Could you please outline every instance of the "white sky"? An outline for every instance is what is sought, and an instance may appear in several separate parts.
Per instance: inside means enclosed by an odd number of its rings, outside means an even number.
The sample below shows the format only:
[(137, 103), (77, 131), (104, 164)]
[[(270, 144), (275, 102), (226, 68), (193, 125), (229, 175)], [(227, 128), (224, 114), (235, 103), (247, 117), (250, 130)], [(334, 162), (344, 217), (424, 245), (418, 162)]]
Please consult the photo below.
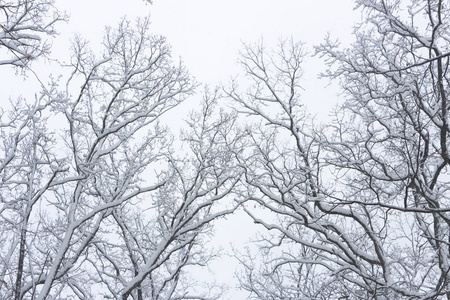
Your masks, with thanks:
[(169, 42), (173, 44), (175, 53), (181, 55), (190, 69), (201, 82), (212, 79), (225, 79), (235, 72), (237, 53), (243, 42), (254, 42), (263, 37), (266, 43), (276, 43), (280, 37), (292, 37), (296, 40), (301, 40), (311, 44), (320, 43), (327, 31), (333, 30), (337, 35), (342, 35), (351, 28), (351, 20), (344, 15), (345, 11), (352, 13), (352, 2), (347, 0), (323, 0), (319, 1), (307, 0), (230, 0), (226, 1), (210, 0), (174, 0), (170, 1), (156, 0), (152, 12), (152, 19), (155, 30), (168, 37)]
[[(304, 42), (309, 53), (313, 53), (313, 46), (319, 44), (328, 32), (334, 37), (344, 41), (349, 41), (354, 23), (358, 21), (359, 13), (353, 11), (353, 0), (219, 0), (155, 0), (152, 6), (141, 0), (81, 0), (77, 1), (57, 0), (60, 6), (67, 10), (71, 16), (70, 24), (64, 27), (64, 32), (79, 32), (83, 37), (100, 41), (105, 25), (116, 26), (117, 20), (125, 15), (129, 18), (151, 16), (151, 27), (154, 33), (166, 36), (168, 43), (172, 45), (174, 59), (181, 58), (191, 73), (199, 82), (214, 85), (225, 83), (240, 70), (237, 64), (238, 54), (243, 42), (252, 43), (262, 39), (269, 46), (275, 46), (280, 38), (291, 38)], [(328, 82), (324, 80), (318, 81), (317, 74), (325, 69), (319, 58), (308, 58), (304, 65), (304, 101), (314, 114), (318, 113), (322, 116), (326, 116), (336, 100), (337, 89), (326, 88)]]

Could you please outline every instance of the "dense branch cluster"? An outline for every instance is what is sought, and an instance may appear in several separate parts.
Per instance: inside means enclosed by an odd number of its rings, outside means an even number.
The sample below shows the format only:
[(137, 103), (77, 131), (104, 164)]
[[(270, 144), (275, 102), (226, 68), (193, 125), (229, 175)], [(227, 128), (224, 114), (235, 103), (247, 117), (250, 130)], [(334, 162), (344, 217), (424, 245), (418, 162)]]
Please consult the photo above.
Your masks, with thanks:
[(0, 65), (10, 64), (16, 66), (26, 66), (30, 60), (36, 59), (44, 55), (48, 55), (50, 50), (50, 44), (44, 39), (56, 35), (55, 26), (57, 22), (66, 20), (67, 16), (58, 11), (55, 7), (53, 0), (47, 0), (43, 1), (35, 0), (10, 0), (0, 2), (0, 49), (3, 50)]
[[(326, 60), (329, 68), (324, 76), (339, 80), (347, 99), (336, 111), (334, 120), (324, 128), (305, 124), (306, 117), (298, 103), (298, 77), (300, 73), (293, 62), (298, 62), (299, 45), (283, 45), (268, 61), (260, 47), (246, 51), (243, 63), (248, 75), (257, 82), (248, 92), (239, 94), (233, 88), (228, 94), (243, 106), (244, 114), (259, 116), (263, 124), (251, 137), (253, 144), (252, 162), (246, 157), (246, 183), (253, 187), (247, 198), (279, 217), (270, 219), (260, 217), (247, 208), (248, 214), (272, 233), (260, 241), (264, 256), (262, 269), (255, 268), (262, 262), (251, 255), (244, 256), (241, 285), (254, 294), (256, 299), (393, 299), (406, 298), (423, 299), (450, 298), (449, 227), (448, 135), (449, 51), (449, 10), (445, 1), (382, 1), (355, 1), (363, 10), (364, 22), (355, 29), (355, 40), (350, 49), (342, 49), (328, 37), (315, 51)], [(280, 55), (282, 60), (273, 60)]]

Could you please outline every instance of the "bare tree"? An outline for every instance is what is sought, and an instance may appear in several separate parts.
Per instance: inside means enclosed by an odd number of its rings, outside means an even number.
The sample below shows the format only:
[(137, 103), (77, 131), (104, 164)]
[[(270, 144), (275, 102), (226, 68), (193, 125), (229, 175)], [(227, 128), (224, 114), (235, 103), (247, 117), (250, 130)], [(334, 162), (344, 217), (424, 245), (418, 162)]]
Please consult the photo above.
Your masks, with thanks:
[(14, 103), (14, 109), (1, 114), (0, 207), (1, 244), (0, 299), (39, 299), (75, 297), (82, 299), (91, 299), (98, 295), (127, 299), (218, 299), (215, 292), (201, 294), (186, 283), (185, 266), (207, 263), (212, 256), (202, 246), (202, 235), (208, 233), (212, 220), (235, 211), (235, 204), (220, 204), (238, 182), (242, 172), (234, 162), (232, 149), (239, 139), (231, 130), (235, 116), (215, 111), (216, 96), (206, 97), (203, 111), (193, 114), (184, 138), (190, 149), (182, 161), (172, 150), (173, 139), (167, 128), (158, 121), (161, 116), (191, 95), (195, 86), (183, 66), (174, 64), (170, 56), (170, 48), (163, 37), (148, 34), (148, 18), (134, 24), (123, 19), (117, 28), (106, 29), (103, 52), (95, 56), (82, 38), (76, 38), (73, 45), (69, 76), (63, 85), (62, 80), (54, 81), (34, 100)]
[(338, 240), (330, 230), (334, 224), (332, 217), (328, 216), (328, 210), (321, 192), (321, 165), (319, 160), (321, 145), (314, 132), (306, 111), (300, 99), (300, 81), (302, 74), (301, 64), (305, 54), (302, 44), (291, 41), (280, 42), (279, 49), (271, 52), (265, 49), (262, 43), (252, 47), (248, 46), (242, 54), (242, 63), (251, 87), (242, 92), (235, 81), (226, 93), (235, 104), (236, 109), (254, 121), (246, 128), (248, 148), (239, 155), (242, 166), (246, 168), (245, 177), (247, 188), (243, 205), (246, 212), (255, 222), (276, 233), (261, 236), (259, 242), (262, 259), (257, 259), (250, 253), (239, 258), (244, 268), (240, 278), (242, 288), (251, 292), (255, 299), (309, 299), (317, 297), (317, 292), (325, 296), (327, 291), (327, 282), (323, 274), (329, 268), (334, 268), (333, 261), (325, 262), (327, 255), (332, 256)]
[[(30, 218), (34, 207), (42, 198), (44, 193), (50, 188), (64, 181), (58, 181), (60, 174), (67, 171), (64, 160), (50, 151), (55, 144), (54, 138), (49, 132), (46, 125), (48, 118), (43, 112), (54, 102), (44, 93), (31, 105), (27, 105), (21, 99), (13, 105), (10, 113), (2, 112), (1, 119), (2, 152), (0, 171), (2, 181), (0, 185), (1, 195), (0, 222), (2, 229), (1, 237), (2, 243), (2, 261), (0, 275), (1, 289), (13, 291), (14, 299), (21, 299), (20, 289), (24, 273), (27, 268), (25, 264), (27, 253), (27, 242), (33, 222)], [(35, 236), (30, 238), (35, 241)], [(7, 298), (13, 298), (8, 294)]]
[(381, 263), (383, 286), (407, 297), (435, 298), (444, 295), (450, 299), (450, 289), (448, 193), (448, 102), (448, 71), (450, 50), (448, 36), (450, 14), (447, 2), (439, 1), (356, 1), (363, 10), (366, 23), (359, 26), (355, 41), (350, 51), (341, 51), (329, 40), (317, 50), (327, 58), (330, 65), (329, 77), (339, 78), (348, 98), (337, 118), (327, 161), (341, 172), (348, 172), (347, 180), (341, 182), (345, 187), (345, 193), (333, 195), (336, 200), (346, 205), (362, 207), (383, 222), (370, 223), (370, 230), (376, 234), (380, 242), (379, 250), (375, 249)]
[[(206, 265), (211, 258), (205, 251), (200, 234), (210, 231), (212, 221), (233, 212), (237, 206), (231, 202), (227, 204), (221, 202), (234, 188), (240, 179), (242, 171), (233, 158), (233, 151), (239, 143), (239, 136), (232, 127), (236, 116), (220, 112), (215, 115), (216, 97), (206, 96), (201, 111), (192, 113), (188, 124), (190, 129), (183, 134), (183, 140), (193, 154), (178, 160), (168, 155), (169, 163), (172, 167), (167, 175), (168, 183), (158, 192), (152, 204), (153, 215), (150, 219), (147, 212), (135, 220), (144, 221), (152, 234), (145, 239), (130, 238), (126, 249), (137, 249), (129, 252), (131, 259), (132, 252), (136, 252), (138, 265), (143, 264), (126, 283), (121, 292), (121, 298), (125, 299), (135, 291), (141, 289), (142, 294), (139, 299), (217, 299), (220, 294), (200, 295), (195, 286), (183, 286), (183, 278), (190, 275), (181, 270), (188, 265)], [(134, 222), (121, 222), (121, 228), (131, 227)], [(142, 230), (127, 230), (130, 237), (136, 232), (142, 235)], [(152, 249), (150, 256), (144, 249)]]
[(260, 239), (262, 255), (267, 256), (262, 271), (256, 267), (251, 256), (243, 260), (242, 287), (252, 292), (255, 299), (336, 299), (340, 298), (363, 299), (433, 299), (449, 297), (449, 252), (447, 151), (448, 122), (447, 111), (448, 77), (448, 9), (444, 1), (356, 1), (363, 11), (364, 21), (356, 32), (356, 41), (351, 48), (342, 50), (329, 39), (316, 50), (326, 58), (330, 67), (329, 76), (340, 80), (348, 98), (337, 111), (335, 121), (323, 128), (315, 129), (303, 108), (299, 97), (302, 54), (301, 45), (285, 42), (276, 52), (269, 52), (261, 45), (246, 48), (241, 59), (247, 75), (254, 85), (242, 93), (236, 83), (227, 90), (228, 96), (241, 106), (240, 112), (258, 121), (247, 130), (252, 147), (240, 157), (246, 169), (246, 181), (249, 186), (245, 209), (254, 220), (270, 231)]

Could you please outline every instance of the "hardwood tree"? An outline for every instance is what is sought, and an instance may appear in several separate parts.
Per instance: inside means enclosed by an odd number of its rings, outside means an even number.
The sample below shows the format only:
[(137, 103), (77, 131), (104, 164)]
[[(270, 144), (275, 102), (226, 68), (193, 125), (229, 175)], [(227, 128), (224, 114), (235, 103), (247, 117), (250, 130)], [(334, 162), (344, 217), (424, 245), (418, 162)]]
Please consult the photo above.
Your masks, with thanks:
[(448, 176), (448, 70), (450, 53), (448, 39), (449, 10), (445, 1), (395, 1), (372, 0), (356, 2), (363, 15), (363, 21), (355, 31), (355, 42), (345, 50), (329, 38), (316, 49), (326, 60), (330, 69), (325, 75), (340, 82), (346, 98), (336, 111), (334, 121), (318, 129), (304, 112), (300, 98), (300, 64), (304, 56), (301, 45), (285, 42), (277, 51), (269, 52), (261, 45), (246, 48), (241, 58), (247, 76), (254, 84), (247, 90), (242, 92), (235, 83), (227, 90), (229, 98), (241, 107), (237, 109), (258, 123), (247, 131), (252, 147), (241, 159), (249, 189), (244, 204), (249, 215), (269, 231), (260, 240), (260, 249), (267, 259), (261, 270), (252, 255), (243, 258), (242, 287), (253, 293), (255, 299), (369, 299), (431, 299), (450, 298)]
[(212, 221), (234, 211), (236, 205), (222, 203), (239, 180), (242, 172), (233, 159), (232, 151), (240, 138), (231, 129), (236, 116), (217, 111), (215, 94), (205, 97), (202, 111), (193, 113), (183, 138), (188, 148), (182, 159), (173, 149), (174, 138), (160, 120), (168, 111), (177, 106), (193, 93), (195, 85), (183, 66), (172, 61), (169, 47), (164, 38), (149, 34), (149, 19), (141, 19), (134, 24), (123, 19), (117, 27), (106, 29), (102, 52), (96, 55), (81, 38), (74, 39), (70, 64), (62, 69), (70, 75), (50, 82), (36, 98), (17, 100), (11, 110), (2, 111), (0, 130), (1, 141), (0, 162), (0, 241), (0, 299), (61, 299), (69, 297), (88, 300), (102, 294), (105, 298), (138, 299), (217, 299), (220, 290), (204, 291), (194, 290), (184, 269), (188, 266), (207, 263), (215, 253), (209, 253), (202, 247), (202, 237), (210, 231)]
[(450, 297), (449, 233), (448, 182), (448, 98), (449, 86), (448, 71), (450, 51), (448, 36), (450, 13), (447, 2), (431, 1), (356, 1), (363, 11), (366, 22), (358, 28), (355, 42), (349, 51), (341, 50), (329, 39), (317, 49), (326, 58), (330, 68), (327, 76), (339, 79), (348, 99), (337, 115), (334, 127), (334, 135), (329, 141), (329, 155), (327, 162), (334, 166), (339, 173), (348, 172), (347, 180), (342, 182), (346, 190), (345, 197), (334, 193), (333, 198), (346, 205), (362, 207), (381, 221), (370, 224), (369, 230), (380, 240), (380, 248), (375, 248), (380, 268), (379, 282), (373, 282), (392, 292), (388, 295), (401, 295), (405, 297), (428, 298)]

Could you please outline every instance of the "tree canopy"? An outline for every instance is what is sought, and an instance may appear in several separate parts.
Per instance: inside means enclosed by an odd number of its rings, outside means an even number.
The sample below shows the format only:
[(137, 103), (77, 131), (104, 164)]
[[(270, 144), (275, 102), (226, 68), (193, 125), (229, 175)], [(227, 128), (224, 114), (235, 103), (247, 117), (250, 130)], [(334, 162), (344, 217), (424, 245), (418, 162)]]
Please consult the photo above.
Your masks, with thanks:
[[(236, 275), (241, 289), (248, 292), (248, 299), (450, 299), (449, 122), (450, 6), (443, 0), (355, 0), (356, 6), (361, 12), (363, 21), (355, 26), (353, 44), (344, 47), (328, 35), (313, 53), (326, 63), (321, 78), (339, 83), (345, 99), (332, 111), (332, 120), (324, 124), (312, 118), (302, 94), (303, 64), (309, 57), (305, 44), (291, 39), (281, 40), (277, 48), (260, 43), (244, 46), (239, 57), (242, 73), (227, 84), (201, 90), (184, 65), (173, 60), (167, 39), (151, 33), (149, 18), (118, 20), (117, 26), (106, 29), (101, 48), (90, 49), (88, 41), (78, 36), (73, 39), (69, 63), (58, 64), (59, 76), (42, 79), (32, 65), (51, 56), (51, 38), (55, 37), (58, 23), (67, 21), (68, 15), (59, 11), (52, 0), (16, 0), (0, 3), (0, 68), (16, 68), (18, 77), (33, 73), (40, 86), (33, 94), (14, 98), (0, 112), (0, 299), (220, 299), (225, 294), (220, 284), (201, 283), (192, 267), (207, 265), (221, 254), (206, 246), (216, 220), (241, 211), (260, 228), (252, 249), (236, 248), (234, 255), (240, 266)], [(175, 135), (163, 121), (169, 112), (189, 101), (200, 103), (185, 115), (181, 135)]]

